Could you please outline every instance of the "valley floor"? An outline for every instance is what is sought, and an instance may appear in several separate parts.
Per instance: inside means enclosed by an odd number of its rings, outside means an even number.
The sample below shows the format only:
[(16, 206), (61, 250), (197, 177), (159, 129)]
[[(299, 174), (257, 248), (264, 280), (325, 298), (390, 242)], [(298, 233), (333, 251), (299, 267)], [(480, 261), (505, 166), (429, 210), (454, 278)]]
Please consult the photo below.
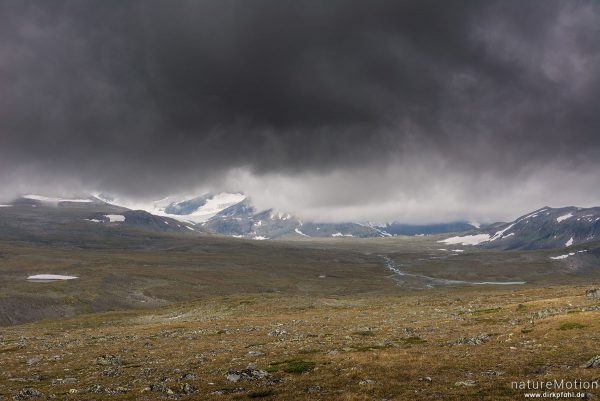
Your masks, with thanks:
[[(81, 315), (68, 320), (48, 321), (0, 328), (0, 400), (25, 399), (94, 400), (234, 400), (253, 399), (294, 400), (523, 400), (527, 391), (511, 388), (511, 382), (533, 380), (599, 380), (600, 369), (580, 367), (600, 352), (600, 299), (585, 297), (585, 290), (600, 283), (585, 285), (549, 286), (545, 288), (516, 287), (488, 288), (485, 292), (472, 288), (439, 288), (429, 291), (384, 295), (338, 295), (318, 296), (271, 294), (221, 297), (148, 309)], [(600, 391), (588, 389), (586, 393), (600, 395)]]

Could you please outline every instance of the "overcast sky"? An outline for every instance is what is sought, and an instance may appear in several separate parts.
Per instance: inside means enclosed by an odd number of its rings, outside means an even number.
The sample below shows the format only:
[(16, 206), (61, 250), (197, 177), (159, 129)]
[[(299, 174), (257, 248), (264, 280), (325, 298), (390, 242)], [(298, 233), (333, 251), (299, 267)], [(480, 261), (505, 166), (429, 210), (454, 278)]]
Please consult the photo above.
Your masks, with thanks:
[(247, 192), (261, 207), (271, 207), (322, 220), (396, 220), (413, 223), (464, 220), (489, 221), (510, 219), (541, 206), (600, 205), (600, 1), (456, 1), (352, 1), (221, 0), (203, 1), (0, 1), (0, 197), (5, 200), (18, 194), (100, 191), (138, 199), (161, 198), (168, 194), (226, 190)]

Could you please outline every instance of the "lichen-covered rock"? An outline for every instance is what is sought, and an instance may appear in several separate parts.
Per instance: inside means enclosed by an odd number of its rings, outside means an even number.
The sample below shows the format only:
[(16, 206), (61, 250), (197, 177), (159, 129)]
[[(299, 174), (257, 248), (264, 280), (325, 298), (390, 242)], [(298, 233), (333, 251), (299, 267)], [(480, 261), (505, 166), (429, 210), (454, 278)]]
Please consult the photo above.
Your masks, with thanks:
[(480, 334), (474, 337), (466, 338), (465, 338), (458, 340), (452, 343), (452, 345), (479, 345), (489, 341), (490, 337), (486, 334)]
[(275, 329), (269, 332), (268, 335), (271, 336), (284, 336), (288, 334), (288, 333), (285, 329), (281, 328), (275, 328)]
[(586, 290), (586, 297), (591, 298), (600, 298), (600, 288), (594, 288), (596, 289), (592, 289)]
[(464, 381), (457, 381), (455, 384), (455, 386), (460, 387), (472, 387), (476, 385), (476, 382), (473, 380), (466, 380)]
[(196, 390), (193, 386), (188, 383), (181, 383), (179, 387), (179, 392), (183, 394), (191, 394), (195, 392)]
[(600, 368), (600, 355), (598, 355), (592, 358), (584, 364), (581, 366), (584, 368)]
[(104, 355), (96, 358), (96, 364), (101, 365), (121, 366), (123, 363), (120, 357), (112, 355)]
[(39, 391), (35, 389), (31, 388), (26, 388), (21, 390), (18, 394), (14, 396), (14, 400), (28, 400), (42, 397), (42, 393)]
[(244, 369), (240, 371), (229, 371), (226, 375), (226, 379), (231, 382), (237, 382), (241, 380), (253, 380), (266, 379), (272, 376), (267, 372), (262, 370), (249, 368), (248, 369)]
[(160, 383), (154, 383), (149, 386), (149, 390), (153, 392), (157, 392), (167, 394), (174, 394), (174, 391), (164, 384)]

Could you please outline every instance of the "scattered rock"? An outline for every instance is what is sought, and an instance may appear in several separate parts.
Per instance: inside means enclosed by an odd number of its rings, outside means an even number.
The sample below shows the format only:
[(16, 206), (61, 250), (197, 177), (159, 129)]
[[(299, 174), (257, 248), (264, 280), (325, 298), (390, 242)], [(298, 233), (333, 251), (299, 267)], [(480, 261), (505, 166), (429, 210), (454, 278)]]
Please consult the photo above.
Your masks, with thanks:
[(193, 386), (188, 383), (181, 383), (179, 387), (179, 392), (183, 394), (191, 394), (195, 392), (196, 392), (196, 390)]
[(545, 319), (545, 318), (562, 314), (568, 313), (569, 310), (573, 310), (573, 308), (559, 307), (557, 308), (550, 308), (542, 310), (535, 312), (529, 316), (530, 318), (530, 322), (533, 322), (535, 320)]
[(457, 381), (455, 384), (455, 386), (460, 387), (472, 387), (476, 385), (476, 382), (473, 380), (466, 380), (464, 381)]
[(431, 383), (432, 382), (432, 378), (428, 376), (424, 377), (422, 377), (417, 380), (427, 382)]
[(412, 328), (406, 327), (407, 328), (402, 328), (401, 330), (404, 336), (407, 337), (414, 336), (415, 332), (416, 331)]
[(253, 357), (257, 357), (267, 355), (263, 352), (259, 351), (249, 351), (248, 354), (248, 356)]
[(106, 392), (109, 394), (113, 395), (126, 393), (130, 391), (130, 389), (126, 387), (120, 386), (118, 386), (113, 389), (106, 389)]
[(39, 357), (33, 357), (28, 359), (27, 358), (26, 364), (30, 366), (34, 365), (40, 362), (41, 360), (41, 358)]
[(592, 289), (586, 290), (586, 294), (585, 292), (586, 297), (591, 298), (600, 298), (600, 288), (594, 288), (596, 289)]
[(216, 395), (235, 394), (239, 394), (244, 392), (246, 390), (242, 387), (237, 387), (239, 388), (229, 389), (222, 389), (211, 392), (212, 395)]
[(116, 377), (121, 375), (122, 371), (123, 370), (119, 367), (116, 367), (110, 366), (103, 371), (103, 375), (109, 377)]
[(96, 364), (101, 365), (106, 365), (119, 366), (123, 364), (123, 363), (120, 357), (112, 355), (103, 355), (105, 356), (100, 356), (96, 358)]
[(486, 334), (479, 334), (479, 335), (469, 338), (464, 338), (456, 341), (451, 344), (455, 345), (479, 345), (489, 341), (490, 337)]
[(115, 395), (125, 393), (130, 391), (130, 389), (126, 387), (118, 386), (114, 388), (111, 388), (105, 387), (99, 384), (95, 384), (87, 388), (85, 391), (89, 393), (98, 394), (104, 394)]
[(359, 385), (372, 385), (378, 383), (374, 380), (370, 379), (364, 379), (359, 382)]
[(154, 383), (149, 386), (149, 390), (153, 392), (157, 392), (172, 395), (170, 394), (174, 394), (174, 391), (164, 384), (160, 383)]
[(312, 394), (321, 392), (321, 387), (317, 385), (313, 386), (309, 386), (305, 391)]
[(17, 395), (13, 397), (15, 401), (16, 400), (28, 400), (37, 398), (42, 397), (42, 393), (35, 389), (31, 388), (25, 388), (20, 391)]
[(504, 374), (506, 372), (502, 371), (495, 371), (491, 370), (489, 371), (485, 371), (481, 373), (481, 375), (486, 376), (499, 376)]
[(51, 383), (52, 385), (56, 385), (73, 384), (77, 382), (77, 379), (72, 377), (67, 377), (69, 378), (59, 379), (52, 379)]
[(288, 333), (285, 329), (281, 328), (276, 328), (268, 333), (269, 336), (284, 336), (288, 334)]
[(100, 393), (104, 393), (106, 388), (101, 385), (97, 384), (91, 386), (86, 389), (86, 392), (91, 393), (99, 394)]
[(228, 372), (225, 377), (227, 381), (234, 382), (234, 383), (239, 381), (242, 377), (240, 373), (234, 372)]
[(243, 380), (253, 380), (266, 379), (272, 376), (267, 372), (262, 370), (249, 368), (239, 371), (229, 371), (225, 376), (227, 380), (234, 383)]
[(592, 358), (580, 367), (587, 368), (600, 368), (600, 355), (598, 355)]

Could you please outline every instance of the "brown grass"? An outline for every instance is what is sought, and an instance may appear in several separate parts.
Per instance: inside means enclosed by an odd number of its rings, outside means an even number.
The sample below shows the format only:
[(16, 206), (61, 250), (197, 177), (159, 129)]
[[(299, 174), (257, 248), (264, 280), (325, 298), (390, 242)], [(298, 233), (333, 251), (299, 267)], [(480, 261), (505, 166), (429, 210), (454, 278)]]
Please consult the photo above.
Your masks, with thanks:
[[(578, 312), (575, 330), (556, 330), (574, 324), (568, 311), (593, 306), (583, 295), (585, 287), (564, 286), (538, 289), (505, 289), (487, 294), (471, 289), (448, 289), (403, 296), (292, 297), (276, 295), (228, 297), (168, 306), (152, 310), (138, 310), (85, 315), (70, 320), (40, 322), (29, 325), (2, 328), (0, 335), (0, 399), (10, 399), (24, 388), (34, 388), (48, 397), (63, 400), (153, 400), (171, 397), (182, 400), (237, 400), (250, 398), (284, 400), (471, 400), (512, 400), (522, 398), (523, 392), (510, 389), (513, 380), (592, 379), (598, 377), (598, 370), (578, 368), (582, 363), (598, 353), (599, 311)], [(269, 379), (229, 382), (224, 378), (228, 371), (245, 369), (250, 364), (273, 374)], [(482, 345), (451, 345), (457, 340), (476, 336), (482, 332), (492, 336)], [(98, 365), (96, 357), (115, 354), (123, 361), (121, 366)], [(561, 307), (561, 313), (532, 320), (532, 313)], [(173, 391), (174, 395), (148, 390), (152, 384), (161, 384)], [(454, 383), (474, 379), (475, 387), (461, 387)], [(288, 334), (269, 335), (275, 328), (283, 328)], [(477, 305), (474, 313), (462, 313), (468, 305)], [(196, 392), (183, 394), (186, 382)], [(526, 306), (522, 313), (514, 314), (519, 303)], [(481, 314), (495, 318), (481, 322)], [(74, 378), (72, 384), (56, 380)]]

